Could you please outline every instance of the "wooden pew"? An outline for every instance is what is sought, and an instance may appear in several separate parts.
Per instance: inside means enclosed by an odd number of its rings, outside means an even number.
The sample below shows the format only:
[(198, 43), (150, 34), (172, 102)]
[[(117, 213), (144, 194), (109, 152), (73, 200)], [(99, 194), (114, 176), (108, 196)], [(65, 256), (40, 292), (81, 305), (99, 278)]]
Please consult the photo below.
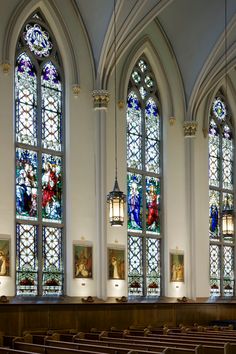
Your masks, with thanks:
[[(101, 342), (104, 345), (110, 345), (114, 347), (118, 347), (120, 346), (128, 348), (131, 350), (133, 349), (139, 352), (145, 349), (151, 352), (164, 351), (168, 349), (173, 353), (180, 353), (189, 354), (193, 353), (202, 354), (202, 349), (200, 345), (196, 345), (182, 346), (181, 343), (160, 343), (146, 342), (138, 341), (138, 342), (121, 338), (116, 338), (116, 339), (109, 337), (101, 337), (100, 341), (96, 340), (95, 339), (96, 345), (100, 345)], [(87, 343), (91, 343), (93, 340), (77, 338), (75, 337), (75, 342)], [(223, 354), (222, 348), (215, 348), (208, 354)]]
[[(44, 354), (72, 354), (92, 353), (102, 354), (100, 353), (107, 354), (131, 354), (135, 351), (127, 348), (107, 346), (101, 346), (93, 344), (82, 344), (70, 343), (54, 341), (46, 341), (48, 345), (40, 345), (28, 343), (20, 342), (15, 342), (15, 349), (22, 350), (30, 350), (35, 353)], [(161, 354), (164, 352), (155, 352), (155, 354)], [(146, 349), (141, 352), (147, 354)], [(152, 354), (152, 352), (148, 352), (148, 354)], [(136, 349), (135, 352), (136, 354)]]

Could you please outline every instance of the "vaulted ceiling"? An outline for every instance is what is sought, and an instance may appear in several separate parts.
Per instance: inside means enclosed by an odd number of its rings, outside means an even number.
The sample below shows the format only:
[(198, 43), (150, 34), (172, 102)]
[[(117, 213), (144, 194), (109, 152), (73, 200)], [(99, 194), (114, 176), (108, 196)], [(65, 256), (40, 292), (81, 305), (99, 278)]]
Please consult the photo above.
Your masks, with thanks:
[[(224, 47), (223, 43), (225, 34), (225, 21), (232, 26), (232, 22), (236, 22), (236, 0), (117, 0), (116, 7), (116, 18), (118, 55), (132, 44), (137, 36), (153, 19), (157, 18), (165, 33), (176, 58), (180, 71), (184, 85), (187, 98), (189, 97), (199, 74), (214, 48), (221, 42), (222, 51)], [(77, 5), (85, 26), (91, 46), (96, 70), (98, 71), (102, 70), (102, 66), (108, 63), (112, 54), (112, 44), (114, 40), (113, 24), (114, 2), (111, 0), (76, 0)], [(229, 47), (236, 39), (236, 30), (233, 26), (228, 41)]]

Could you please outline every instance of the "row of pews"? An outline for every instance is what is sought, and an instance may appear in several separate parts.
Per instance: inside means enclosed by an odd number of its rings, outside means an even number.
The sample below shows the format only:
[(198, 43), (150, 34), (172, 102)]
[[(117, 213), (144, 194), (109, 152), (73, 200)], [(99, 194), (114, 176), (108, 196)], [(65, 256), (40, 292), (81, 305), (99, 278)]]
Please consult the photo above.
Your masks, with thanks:
[(206, 327), (195, 325), (189, 328), (181, 325), (177, 328), (169, 328), (167, 325), (162, 328), (155, 328), (149, 327), (145, 328), (134, 326), (126, 330), (121, 331), (114, 327), (107, 331), (100, 331), (94, 328), (87, 333), (74, 330), (40, 331), (30, 331), (24, 332), (22, 337), (11, 337), (3, 336), (0, 348), (0, 354), (31, 354), (35, 353), (44, 354), (162, 354), (236, 354), (236, 331), (231, 326), (225, 327), (212, 326)]

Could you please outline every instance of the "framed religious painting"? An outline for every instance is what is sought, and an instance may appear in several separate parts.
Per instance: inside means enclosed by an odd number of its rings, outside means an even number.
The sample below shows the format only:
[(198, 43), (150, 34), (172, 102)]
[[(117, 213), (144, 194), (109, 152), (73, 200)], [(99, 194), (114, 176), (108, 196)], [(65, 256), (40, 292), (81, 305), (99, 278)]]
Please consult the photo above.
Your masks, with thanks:
[(74, 243), (73, 246), (73, 268), (74, 278), (92, 278), (93, 276), (93, 249), (92, 244), (82, 243)]
[(2, 239), (0, 235), (0, 276), (10, 276), (10, 239), (3, 238)]
[(173, 282), (184, 282), (184, 252), (182, 251), (172, 251), (174, 252), (170, 252), (170, 281)]
[(109, 247), (108, 250), (108, 279), (123, 280), (125, 279), (125, 250), (126, 249), (122, 248)]

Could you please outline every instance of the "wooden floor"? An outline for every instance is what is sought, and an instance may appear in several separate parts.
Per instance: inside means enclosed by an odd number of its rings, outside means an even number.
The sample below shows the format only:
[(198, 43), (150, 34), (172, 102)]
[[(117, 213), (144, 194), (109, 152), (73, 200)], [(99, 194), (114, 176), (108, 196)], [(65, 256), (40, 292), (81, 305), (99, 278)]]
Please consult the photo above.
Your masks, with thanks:
[(36, 303), (32, 300), (19, 300), (11, 299), (8, 303), (0, 304), (0, 331), (2, 331), (7, 335), (22, 335), (23, 331), (29, 329), (47, 328), (60, 329), (72, 328), (82, 331), (89, 331), (91, 326), (104, 329), (109, 328), (115, 324), (117, 328), (123, 329), (133, 325), (144, 324), (159, 327), (166, 323), (171, 326), (178, 326), (181, 322), (186, 325), (196, 323), (206, 325), (215, 320), (236, 320), (236, 302), (201, 302), (181, 303), (168, 301), (148, 302), (136, 303), (138, 302), (116, 303), (114, 299), (106, 302), (98, 301), (91, 303), (83, 303), (77, 299), (60, 299), (51, 301), (39, 300)]

